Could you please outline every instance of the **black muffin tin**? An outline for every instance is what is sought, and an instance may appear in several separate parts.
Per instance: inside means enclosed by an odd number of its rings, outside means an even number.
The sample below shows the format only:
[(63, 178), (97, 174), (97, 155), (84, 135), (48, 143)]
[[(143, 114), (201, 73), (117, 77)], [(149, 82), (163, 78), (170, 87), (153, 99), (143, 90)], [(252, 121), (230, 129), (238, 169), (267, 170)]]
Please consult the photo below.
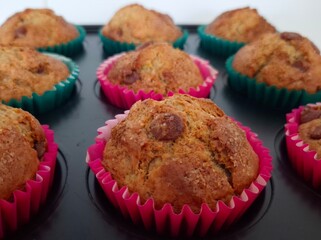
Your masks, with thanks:
[[(54, 184), (49, 195), (48, 200), (37, 215), (30, 222), (8, 238), (13, 239), (42, 239), (46, 240), (67, 239), (167, 239), (163, 236), (159, 236), (152, 232), (148, 232), (125, 219), (108, 201), (95, 178), (85, 162), (87, 148), (94, 142), (98, 127), (103, 126), (105, 121), (124, 111), (110, 104), (104, 96), (96, 79), (96, 70), (100, 63), (108, 57), (104, 53), (98, 35), (99, 26), (85, 26), (87, 33), (84, 45), (84, 51), (73, 58), (80, 68), (80, 74), (74, 91), (70, 99), (61, 107), (46, 114), (36, 116), (42, 124), (49, 124), (55, 133), (55, 140), (59, 146), (58, 158)], [(285, 122), (285, 112), (278, 109), (273, 109), (258, 105), (235, 92), (228, 86), (226, 73), (224, 67), (225, 59), (216, 57), (199, 48), (199, 39), (196, 33), (196, 26), (185, 26), (191, 32), (184, 50), (189, 53), (197, 55), (207, 60), (220, 72), (209, 97), (229, 115), (252, 129), (270, 150), (273, 160), (273, 170), (271, 179), (262, 193), (242, 218), (228, 229), (223, 230), (216, 236), (206, 236), (205, 239), (314, 239), (321, 238), (321, 195), (307, 184), (295, 173), (288, 160), (287, 156), (283, 126)]]

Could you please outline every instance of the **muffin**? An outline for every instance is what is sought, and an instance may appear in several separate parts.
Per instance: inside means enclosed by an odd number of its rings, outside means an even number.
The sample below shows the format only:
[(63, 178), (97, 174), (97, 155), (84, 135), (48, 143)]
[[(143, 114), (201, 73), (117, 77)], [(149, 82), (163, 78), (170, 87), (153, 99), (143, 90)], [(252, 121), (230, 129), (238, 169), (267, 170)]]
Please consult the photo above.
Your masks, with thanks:
[[(251, 80), (260, 85), (263, 90), (272, 86), (277, 96), (270, 96), (270, 100), (278, 98), (282, 101), (287, 101), (291, 104), (296, 105), (319, 99), (305, 99), (302, 95), (312, 95), (318, 93), (321, 87), (321, 83), (320, 79), (321, 73), (321, 58), (320, 53), (316, 46), (309, 40), (299, 34), (290, 32), (284, 32), (282, 33), (273, 33), (267, 34), (240, 49), (236, 54), (227, 61), (227, 69), (230, 75), (230, 84), (232, 88), (254, 95), (263, 96), (267, 93), (259, 94), (256, 92), (245, 92), (249, 89), (248, 85)], [(293, 99), (288, 99), (289, 94), (295, 95)], [(245, 77), (238, 77), (239, 74)], [(286, 104), (286, 102), (281, 102), (281, 104)]]
[[(160, 99), (164, 96), (170, 95), (174, 93), (188, 93), (194, 96), (200, 97), (204, 97), (208, 96), (209, 92), (217, 73), (214, 69), (210, 68), (207, 63), (198, 58), (192, 57), (180, 50), (174, 48), (167, 43), (160, 43), (146, 44), (134, 51), (110, 58), (100, 66), (97, 72), (97, 76), (109, 101), (119, 107), (128, 108), (135, 102), (141, 99), (151, 98)], [(115, 96), (117, 86), (119, 94)], [(131, 92), (130, 97), (126, 96)], [(134, 94), (135, 98), (131, 98)]]
[(215, 53), (221, 55), (228, 56), (234, 53), (245, 44), (249, 43), (266, 33), (273, 33), (277, 30), (261, 16), (256, 9), (246, 7), (225, 12), (217, 17), (209, 24), (200, 28), (199, 31), (202, 41), (201, 45), (206, 49), (210, 49)]
[[(50, 95), (58, 94), (60, 88), (64, 88), (64, 84), (74, 86), (70, 78), (70, 77), (74, 78), (76, 65), (70, 62), (72, 61), (57, 55), (44, 55), (31, 48), (21, 47), (0, 46), (0, 98), (1, 102), (11, 105), (17, 102), (21, 103), (19, 107), (25, 107), (23, 102), (29, 99), (35, 99), (35, 94), (37, 97), (46, 95), (50, 91), (51, 91)], [(29, 111), (33, 109), (25, 109)], [(60, 86), (56, 87), (58, 83)], [(46, 101), (49, 106), (50, 104)]]
[(0, 224), (0, 237), (1, 239), (22, 225), (28, 222), (33, 215), (37, 212), (46, 199), (54, 174), (57, 152), (58, 148), (53, 139), (53, 132), (46, 126), (41, 126), (38, 121), (29, 113), (19, 109), (0, 104), (0, 197), (1, 201), (0, 210), (0, 222), (6, 224)]
[[(105, 50), (109, 53), (114, 53), (126, 50), (131, 50), (135, 48), (135, 46), (148, 42), (152, 42), (165, 41), (173, 44), (177, 47), (183, 47), (187, 37), (187, 33), (185, 33), (178, 27), (174, 23), (170, 16), (160, 13), (156, 11), (147, 9), (138, 4), (132, 4), (124, 7), (117, 11), (108, 23), (104, 25), (101, 31), (101, 35)], [(111, 41), (115, 43), (120, 43), (120, 46), (116, 44), (115, 49), (109, 45)], [(132, 45), (125, 45), (130, 44)]]
[[(125, 115), (117, 115), (116, 119), (106, 122), (106, 126), (99, 129), (100, 134), (96, 140), (96, 144), (88, 149), (87, 161), (109, 199), (126, 216), (130, 216), (135, 223), (143, 222), (145, 227), (150, 230), (155, 220), (157, 232), (162, 234), (167, 230), (165, 221), (177, 224), (170, 224), (170, 234), (175, 237), (179, 233), (189, 236), (202, 236), (209, 231), (215, 231), (235, 221), (237, 217), (249, 207), (257, 195), (264, 187), (270, 176), (271, 166), (271, 158), (262, 144), (248, 128), (244, 128), (228, 117), (211, 100), (195, 98), (187, 95), (177, 94), (160, 101), (150, 99), (137, 102)], [(186, 232), (186, 224), (190, 227)]]
[(294, 109), (291, 113), (287, 114), (287, 122), (285, 125), (286, 139), (286, 143), (288, 151), (289, 160), (297, 172), (301, 176), (311, 185), (317, 190), (321, 190), (321, 160), (320, 162), (321, 154), (321, 107), (320, 102), (316, 104), (311, 104)]
[[(85, 33), (83, 29), (66, 22), (64, 18), (57, 16), (51, 9), (27, 9), (23, 11), (16, 13), (5, 21), (0, 28), (0, 45), (6, 45), (37, 48), (43, 48), (48, 51), (52, 50), (52, 51), (63, 54), (66, 53), (70, 53), (67, 48), (71, 51), (73, 50), (69, 48), (79, 49), (79, 47), (74, 45), (81, 45), (84, 38)], [(59, 44), (60, 48), (53, 48)], [(63, 47), (67, 49), (59, 49)]]

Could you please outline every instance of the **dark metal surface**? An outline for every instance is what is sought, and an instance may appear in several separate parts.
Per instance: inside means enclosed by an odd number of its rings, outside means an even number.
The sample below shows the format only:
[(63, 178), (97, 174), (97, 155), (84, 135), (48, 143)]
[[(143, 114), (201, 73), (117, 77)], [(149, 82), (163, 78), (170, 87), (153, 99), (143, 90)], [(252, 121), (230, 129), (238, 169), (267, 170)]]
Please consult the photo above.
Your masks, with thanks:
[[(84, 52), (73, 58), (80, 65), (80, 79), (72, 96), (63, 106), (45, 115), (37, 116), (42, 124), (48, 124), (55, 132), (55, 138), (60, 150), (55, 184), (48, 201), (39, 214), (33, 218), (32, 222), (17, 232), (12, 239), (42, 239), (46, 240), (67, 239), (165, 239), (152, 233), (148, 233), (123, 218), (111, 205), (103, 194), (92, 173), (88, 170), (85, 160), (87, 148), (94, 142), (97, 128), (104, 125), (105, 121), (124, 111), (109, 104), (101, 91), (95, 75), (96, 69), (105, 58), (97, 33), (98, 26), (87, 27), (88, 33), (84, 46)], [(273, 160), (274, 167), (272, 180), (266, 188), (244, 216), (229, 229), (220, 233), (215, 239), (315, 239), (321, 237), (321, 196), (312, 189), (296, 175), (288, 162), (285, 147), (284, 136), (282, 127), (285, 121), (285, 112), (259, 106), (231, 90), (228, 85), (224, 67), (224, 59), (214, 57), (199, 49), (199, 40), (194, 30), (190, 35), (185, 50), (208, 60), (220, 72), (214, 87), (211, 92), (210, 98), (228, 114), (253, 130), (270, 150)], [(209, 236), (205, 239), (214, 239)]]

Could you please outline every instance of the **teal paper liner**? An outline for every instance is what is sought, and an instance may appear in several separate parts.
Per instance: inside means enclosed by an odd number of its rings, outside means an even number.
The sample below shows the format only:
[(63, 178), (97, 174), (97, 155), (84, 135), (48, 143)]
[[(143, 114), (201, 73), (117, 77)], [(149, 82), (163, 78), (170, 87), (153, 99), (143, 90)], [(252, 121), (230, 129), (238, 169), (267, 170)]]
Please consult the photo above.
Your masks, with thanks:
[(314, 94), (310, 94), (303, 90), (289, 90), (285, 88), (278, 88), (274, 86), (270, 86), (262, 82), (257, 82), (254, 78), (250, 78), (240, 73), (233, 69), (232, 64), (234, 59), (234, 55), (227, 59), (226, 64), (226, 69), (228, 73), (228, 81), (231, 88), (238, 92), (245, 94), (248, 98), (253, 100), (259, 103), (270, 107), (283, 109), (288, 110), (303, 104), (312, 103), (316, 102), (321, 101), (321, 91)]
[(23, 109), (29, 112), (34, 115), (37, 114), (42, 114), (51, 110), (57, 107), (67, 100), (70, 96), (72, 92), (79, 73), (79, 68), (76, 63), (75, 63), (70, 59), (60, 55), (49, 53), (45, 53), (45, 54), (61, 61), (66, 64), (70, 72), (69, 76), (66, 80), (62, 81), (54, 86), (52, 90), (45, 91), (42, 95), (38, 95), (37, 93), (33, 93), (31, 97), (22, 96), (21, 100), (13, 99), (9, 100), (8, 102), (2, 101), (2, 103), (10, 106)]
[(238, 42), (234, 41), (234, 42), (223, 39), (207, 33), (205, 31), (206, 26), (199, 26), (197, 30), (199, 36), (201, 41), (200, 42), (201, 47), (205, 50), (210, 52), (216, 55), (224, 57), (228, 57), (232, 55), (238, 51), (239, 49), (245, 45), (245, 43)]
[(61, 44), (53, 46), (38, 48), (38, 51), (43, 52), (49, 52), (56, 53), (67, 56), (72, 56), (82, 51), (83, 50), (83, 46), (82, 44), (85, 38), (86, 34), (86, 33), (85, 29), (81, 26), (75, 25), (79, 33), (79, 36), (76, 38), (66, 43)]
[[(103, 35), (101, 29), (99, 32), (99, 36), (103, 45), (103, 48), (106, 54), (111, 55), (122, 52), (126, 51), (130, 51), (136, 49), (136, 45), (134, 43), (130, 43), (115, 41)], [(182, 29), (183, 33), (184, 34), (173, 43), (171, 44), (176, 48), (178, 48), (183, 49), (189, 34), (187, 30)]]

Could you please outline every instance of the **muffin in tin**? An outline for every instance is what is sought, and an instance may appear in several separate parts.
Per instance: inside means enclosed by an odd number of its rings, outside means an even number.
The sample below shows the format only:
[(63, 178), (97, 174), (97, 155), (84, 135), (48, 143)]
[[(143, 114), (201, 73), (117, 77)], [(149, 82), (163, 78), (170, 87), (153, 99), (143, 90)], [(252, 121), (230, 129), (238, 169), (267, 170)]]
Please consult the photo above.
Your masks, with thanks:
[(62, 17), (56, 15), (51, 9), (27, 9), (23, 11), (16, 13), (5, 21), (0, 28), (0, 45), (6, 45), (37, 48), (37, 49), (50, 52), (54, 52), (65, 55), (72, 55), (81, 50), (82, 44), (85, 37), (85, 31), (82, 27), (73, 25), (69, 23)]
[(123, 51), (132, 50), (137, 46), (150, 41), (156, 42), (159, 41), (165, 41), (174, 44), (174, 46), (182, 48), (187, 38), (187, 32), (182, 30), (176, 26), (170, 16), (158, 12), (154, 10), (150, 10), (138, 4), (131, 4), (119, 9), (110, 20), (108, 23), (103, 26), (100, 36), (104, 46), (105, 51), (109, 53), (115, 53)]
[(228, 56), (234, 53), (245, 44), (251, 42), (266, 33), (272, 33), (276, 32), (275, 27), (270, 24), (265, 18), (260, 15), (256, 9), (247, 7), (228, 11), (223, 13), (216, 18), (209, 24), (207, 26), (203, 26), (198, 29), (199, 34), (201, 38), (201, 46), (219, 55)]
[(287, 32), (281, 33), (273, 33), (267, 34), (240, 49), (235, 55), (227, 60), (227, 70), (229, 74), (229, 81), (232, 88), (254, 98), (259, 101), (269, 101), (275, 106), (281, 106), (288, 107), (295, 106), (309, 102), (315, 102), (321, 98), (319, 91), (321, 88), (321, 58), (320, 53), (316, 46), (308, 39), (297, 33)]
[(204, 61), (196, 57), (191, 56), (165, 42), (158, 42), (143, 45), (136, 50), (109, 58), (98, 69), (97, 75), (105, 94), (112, 103), (120, 107), (129, 108), (134, 102), (148, 98), (160, 99), (165, 96), (175, 93), (187, 93), (199, 97), (207, 97), (216, 77), (217, 72)]
[[(271, 158), (267, 150), (251, 131), (228, 117), (210, 100), (197, 98), (181, 94), (176, 94), (161, 101), (149, 99), (135, 103), (127, 114), (117, 115), (115, 119), (107, 121), (105, 126), (98, 129), (99, 133), (95, 144), (88, 149), (87, 161), (110, 201), (126, 216), (130, 216), (133, 221), (138, 224), (144, 223), (145, 227), (150, 230), (154, 221), (158, 233), (162, 234), (168, 230), (166, 222), (175, 223), (170, 225), (169, 233), (174, 236), (181, 232), (188, 236), (202, 236), (209, 231), (217, 231), (224, 225), (232, 223), (248, 208), (264, 187), (270, 177), (271, 167)], [(186, 232), (186, 224), (190, 227)]]

